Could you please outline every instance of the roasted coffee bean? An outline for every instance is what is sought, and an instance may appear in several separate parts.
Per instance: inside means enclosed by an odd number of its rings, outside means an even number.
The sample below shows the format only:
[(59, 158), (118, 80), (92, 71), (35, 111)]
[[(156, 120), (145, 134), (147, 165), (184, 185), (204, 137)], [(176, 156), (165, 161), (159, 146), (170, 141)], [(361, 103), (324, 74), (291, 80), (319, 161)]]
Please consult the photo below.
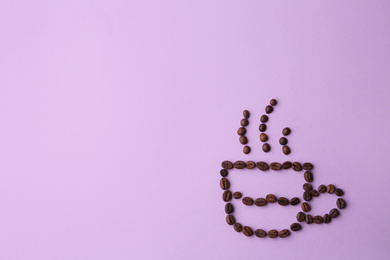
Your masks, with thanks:
[(250, 116), (250, 112), (248, 110), (244, 110), (243, 113), (244, 118), (249, 118)]
[(333, 194), (335, 191), (335, 186), (333, 184), (329, 184), (327, 187), (327, 192), (331, 194)]
[(282, 164), (283, 168), (284, 169), (288, 169), (292, 167), (292, 163), (289, 161), (287, 161)]
[(225, 190), (222, 196), (223, 200), (226, 202), (230, 201), (232, 198), (232, 194), (230, 190)]
[(250, 123), (249, 122), (248, 120), (244, 118), (244, 120), (243, 118), (240, 122), (241, 126), (246, 126)]
[(270, 145), (268, 143), (264, 143), (266, 144), (263, 144), (262, 148), (264, 152), (269, 152), (271, 149)]
[(338, 188), (335, 190), (335, 194), (340, 197), (341, 196), (345, 195), (344, 194), (343, 190)]
[(303, 199), (306, 201), (310, 201), (312, 198), (312, 196), (309, 191), (305, 191), (303, 194)]
[(339, 198), (336, 203), (338, 208), (340, 209), (344, 209), (346, 206), (346, 205), (345, 201), (341, 198)]
[(310, 163), (304, 163), (302, 166), (304, 170), (312, 170), (313, 169), (313, 165)]
[(255, 205), (258, 206), (264, 206), (268, 203), (267, 202), (264, 198), (257, 198), (254, 202)]
[(237, 232), (241, 232), (242, 230), (242, 225), (239, 223), (235, 223), (234, 226), (234, 230)]
[(223, 177), (227, 177), (228, 175), (228, 171), (226, 169), (222, 169), (220, 172), (220, 175)]
[(321, 216), (316, 216), (313, 218), (313, 222), (317, 224), (320, 224), (324, 222), (323, 217)]
[(290, 146), (283, 146), (282, 148), (282, 152), (286, 155), (290, 154), (291, 152), (290, 148), (288, 147)]
[(249, 226), (244, 226), (243, 230), (243, 234), (248, 237), (253, 236), (254, 232), (253, 232), (252, 228), (248, 227)]
[(259, 129), (260, 132), (265, 132), (267, 128), (268, 127), (264, 124), (260, 124)]
[(225, 212), (228, 214), (230, 214), (234, 212), (234, 208), (232, 204), (231, 203), (227, 203), (225, 206)]
[(234, 192), (233, 194), (233, 198), (236, 199), (240, 199), (242, 197), (242, 193), (240, 192)]
[(273, 170), (277, 171), (282, 169), (282, 165), (281, 164), (276, 162), (272, 162), (270, 165), (270, 168)]
[(321, 193), (325, 193), (327, 189), (325, 185), (321, 185), (318, 187), (318, 191)]
[(267, 171), (269, 169), (269, 165), (265, 162), (261, 161), (256, 163), (257, 168), (261, 170), (262, 171)]
[(248, 197), (244, 197), (242, 200), (243, 204), (248, 205), (249, 206), (254, 204), (254, 202), (252, 198)]
[(269, 114), (273, 112), (273, 107), (269, 105), (267, 106), (266, 106), (265, 110), (266, 114)]
[(252, 149), (248, 146), (244, 146), (243, 150), (244, 154), (249, 154), (251, 150)]
[(310, 193), (312, 196), (313, 197), (318, 197), (319, 196), (319, 192), (316, 190), (311, 190)]
[(282, 238), (286, 237), (290, 235), (290, 233), (288, 229), (284, 229), (280, 231), (279, 230), (278, 235), (281, 239)]
[(247, 132), (245, 127), (241, 127), (237, 130), (237, 134), (241, 136), (245, 135), (246, 133)]
[(300, 199), (297, 197), (293, 197), (295, 198), (290, 199), (290, 204), (292, 205), (296, 205), (300, 203)]
[(268, 120), (269, 119), (267, 115), (262, 115), (260, 119), (260, 120), (262, 123), (266, 123)]
[(305, 222), (308, 224), (312, 224), (313, 222), (313, 217), (312, 216), (308, 214), (307, 216), (306, 214)]
[(236, 161), (234, 164), (234, 168), (238, 169), (242, 169), (246, 167), (246, 163), (243, 161)]
[(277, 199), (279, 205), (284, 206), (289, 205), (289, 200), (287, 198), (283, 197), (279, 197), (278, 200)]
[(258, 238), (262, 238), (266, 236), (267, 235), (266, 231), (265, 231), (262, 229), (256, 229), (255, 232), (255, 236), (260, 237)]
[(311, 209), (310, 205), (306, 202), (305, 202), (301, 204), (301, 207), (304, 212), (309, 212)]
[(260, 134), (260, 139), (263, 143), (264, 142), (268, 141), (268, 137), (267, 134), (263, 133)]
[(327, 214), (325, 214), (323, 218), (324, 219), (324, 223), (330, 223), (331, 221), (331, 217)]
[(271, 99), (270, 101), (270, 105), (274, 106), (277, 105), (277, 101), (275, 99)]
[(248, 161), (247, 163), (246, 161), (246, 168), (249, 169), (254, 169), (252, 168), (256, 167), (256, 163), (252, 161)]
[(282, 136), (279, 140), (279, 143), (282, 145), (286, 145), (288, 142), (287, 138), (283, 137)]
[(337, 218), (335, 217), (339, 216), (339, 210), (335, 208), (334, 208), (330, 211), (329, 215), (333, 218)]
[(268, 194), (266, 197), (266, 201), (269, 203), (275, 203), (277, 201), (277, 197), (276, 196), (272, 194)]
[(247, 144), (248, 142), (248, 140), (246, 136), (240, 136), (239, 138), (239, 142), (242, 144)]
[(220, 180), (220, 187), (224, 190), (226, 190), (230, 188), (230, 184), (228, 180), (229, 179), (223, 178)]
[(301, 212), (298, 213), (296, 218), (298, 222), (300, 222), (304, 221), (306, 217), (305, 213)]
[(306, 171), (304, 174), (304, 179), (308, 182), (312, 182), (313, 180), (313, 175), (311, 171)]
[(272, 238), (276, 238), (278, 235), (278, 231), (274, 229), (273, 230), (269, 230), (268, 233), (268, 237)]
[(291, 132), (290, 128), (287, 127), (282, 130), (282, 134), (285, 136), (289, 135)]
[(226, 221), (229, 225), (233, 225), (237, 222), (236, 221), (233, 215), (227, 215), (226, 217)]
[(222, 167), (223, 168), (227, 170), (232, 169), (233, 167), (233, 163), (229, 161), (223, 161), (221, 165)]
[(298, 231), (302, 229), (301, 225), (298, 223), (293, 223), (292, 225), (291, 223), (290, 229), (293, 231)]
[(309, 191), (312, 190), (312, 185), (308, 183), (304, 183), (306, 184), (303, 184), (303, 188), (305, 191)]
[(293, 170), (296, 171), (301, 171), (302, 169), (302, 167), (300, 163), (298, 162), (294, 162), (292, 166)]

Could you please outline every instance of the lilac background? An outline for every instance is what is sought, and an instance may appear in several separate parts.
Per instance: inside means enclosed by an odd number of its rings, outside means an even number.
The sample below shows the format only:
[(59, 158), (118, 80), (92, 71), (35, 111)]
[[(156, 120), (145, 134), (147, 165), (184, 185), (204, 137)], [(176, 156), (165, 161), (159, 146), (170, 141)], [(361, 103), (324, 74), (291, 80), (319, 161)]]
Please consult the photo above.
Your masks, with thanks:
[[(202, 1), (4, 1), (0, 2), (0, 170), (0, 259), (10, 260), (95, 259), (305, 259), (386, 259), (390, 257), (389, 193), (390, 89), (390, 1)], [(287, 159), (314, 162), (315, 185), (333, 183), (345, 190), (348, 207), (337, 220), (328, 225), (303, 225), (303, 230), (284, 240), (246, 238), (226, 224), (219, 184), (220, 163), (224, 160), (283, 160)], [(258, 171), (239, 173), (231, 171), (232, 188), (255, 197), (271, 192), (287, 196), (300, 195), (303, 178), (297, 174), (262, 174)], [(244, 224), (267, 229), (288, 227), (295, 219), (298, 208), (267, 207), (263, 210), (245, 207), (235, 202), (238, 220)], [(258, 118), (271, 98), (279, 99), (279, 103), (271, 117), (269, 129), (273, 149), (267, 156), (261, 152), (258, 140)], [(253, 150), (249, 156), (243, 156), (236, 132), (244, 109), (250, 110), (252, 115), (248, 134)], [(281, 129), (289, 125), (293, 131), (289, 139), (293, 153), (286, 158), (277, 143)], [(313, 214), (323, 214), (335, 205), (335, 196), (321, 196), (313, 201)]]

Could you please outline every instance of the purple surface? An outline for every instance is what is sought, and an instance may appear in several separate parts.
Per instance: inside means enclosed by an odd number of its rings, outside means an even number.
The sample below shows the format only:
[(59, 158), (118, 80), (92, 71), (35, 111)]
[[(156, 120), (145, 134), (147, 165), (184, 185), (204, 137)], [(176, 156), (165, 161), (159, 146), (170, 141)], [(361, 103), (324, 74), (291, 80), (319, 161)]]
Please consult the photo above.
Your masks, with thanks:
[[(390, 3), (386, 1), (328, 1), (321, 3), (308, 1), (80, 1), (2, 1), (0, 5), (0, 157), (0, 259), (10, 260), (145, 259), (390, 259), (389, 191), (390, 75)], [(348, 205), (339, 218), (328, 225), (303, 225), (303, 230), (285, 239), (246, 238), (226, 224), (219, 184), (220, 162), (227, 160), (279, 161), (288, 159), (314, 162), (314, 186), (332, 183), (344, 189)], [(254, 197), (271, 192), (288, 196), (301, 195), (303, 178), (297, 174), (252, 173), (231, 171), (232, 187)], [(286, 207), (249, 208), (235, 202), (238, 219), (245, 224), (266, 229), (287, 227), (294, 221), (298, 208)], [(259, 118), (271, 97), (279, 100), (269, 124), (272, 151), (266, 155), (261, 152), (258, 137)], [(248, 135), (253, 152), (244, 156), (236, 132), (244, 108), (252, 112)], [(323, 214), (336, 204), (334, 196), (321, 196), (312, 202), (312, 214)], [(277, 141), (284, 126), (291, 127), (290, 143), (293, 153), (283, 156)]]

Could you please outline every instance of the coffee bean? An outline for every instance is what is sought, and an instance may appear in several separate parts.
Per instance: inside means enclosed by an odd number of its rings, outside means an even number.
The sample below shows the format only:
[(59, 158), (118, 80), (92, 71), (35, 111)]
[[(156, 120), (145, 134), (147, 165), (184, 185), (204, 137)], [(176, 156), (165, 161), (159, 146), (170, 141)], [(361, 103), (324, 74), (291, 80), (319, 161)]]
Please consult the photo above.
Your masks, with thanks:
[(312, 190), (312, 185), (308, 183), (304, 183), (306, 184), (303, 184), (303, 188), (305, 191), (309, 191)]
[(241, 127), (237, 130), (237, 134), (241, 136), (245, 135), (246, 133), (247, 132), (245, 127)]
[(220, 175), (223, 177), (227, 177), (228, 175), (228, 171), (226, 169), (222, 169), (220, 172)]
[(286, 145), (288, 142), (287, 138), (283, 137), (279, 139), (279, 143), (282, 145)]
[(255, 232), (255, 236), (260, 237), (258, 238), (262, 238), (266, 236), (268, 234), (262, 229), (256, 229)]
[(304, 212), (309, 212), (311, 209), (310, 205), (306, 202), (305, 202), (301, 204), (301, 207)]
[(234, 226), (234, 230), (237, 232), (241, 232), (242, 230), (242, 225), (239, 223), (235, 223)]
[(226, 202), (230, 201), (232, 198), (232, 194), (230, 190), (225, 190), (222, 196), (223, 200)]
[(293, 223), (292, 225), (291, 223), (290, 229), (293, 231), (298, 231), (302, 229), (301, 225), (298, 223)]
[(292, 167), (292, 163), (289, 161), (287, 161), (282, 164), (283, 168), (284, 169), (288, 169)]
[(229, 161), (223, 161), (221, 165), (222, 167), (223, 168), (227, 170), (232, 169), (233, 167), (233, 163)]
[(230, 184), (228, 180), (229, 179), (223, 178), (220, 180), (220, 187), (224, 190), (226, 190), (230, 188)]
[(327, 187), (327, 192), (331, 194), (333, 194), (335, 191), (335, 186), (333, 184), (329, 184)]
[(304, 170), (312, 170), (313, 169), (313, 165), (310, 163), (304, 163), (302, 166)]
[(250, 123), (249, 122), (248, 120), (244, 118), (244, 120), (243, 118), (240, 122), (241, 126), (246, 126)]
[(247, 144), (248, 142), (248, 140), (246, 136), (240, 136), (239, 138), (239, 142), (242, 144)]
[(270, 165), (270, 168), (273, 170), (277, 171), (282, 169), (282, 165), (281, 164), (276, 162), (272, 162)]
[(248, 237), (253, 236), (254, 232), (253, 232), (252, 228), (248, 227), (249, 226), (244, 226), (243, 230), (243, 234)]
[(271, 148), (269, 144), (268, 143), (264, 143), (266, 144), (263, 144), (262, 148), (264, 152), (269, 152)]
[(275, 99), (271, 99), (270, 102), (271, 105), (273, 106), (277, 105), (277, 101)]
[(254, 202), (252, 198), (248, 197), (244, 197), (242, 200), (243, 204), (247, 205), (248, 206), (253, 205)]
[(289, 204), (289, 200), (287, 198), (283, 197), (279, 197), (278, 200), (278, 204), (282, 206), (290, 205)]
[(242, 193), (240, 192), (234, 192), (233, 194), (233, 198), (236, 199), (240, 199), (242, 197)]
[(234, 212), (234, 208), (232, 204), (231, 203), (227, 203), (225, 206), (225, 212), (228, 214), (230, 214)]
[(278, 231), (274, 229), (273, 230), (269, 230), (268, 233), (268, 237), (272, 238), (276, 238), (278, 235)]
[(312, 196), (313, 197), (318, 197), (319, 196), (319, 192), (316, 190), (311, 190), (310, 193)]
[(315, 216), (313, 219), (314, 223), (319, 224), (323, 223), (324, 221), (322, 216)]
[(305, 222), (308, 224), (312, 224), (313, 222), (313, 217), (312, 216), (308, 214), (307, 216), (306, 214)]
[(267, 115), (262, 115), (260, 119), (260, 120), (262, 123), (266, 123), (268, 120), (269, 119)]
[(318, 187), (318, 191), (321, 193), (325, 193), (327, 189), (325, 185), (321, 185)]
[(276, 196), (272, 194), (268, 194), (266, 197), (266, 201), (269, 203), (275, 203), (277, 201), (277, 197)]
[(269, 114), (273, 112), (273, 107), (269, 105), (267, 106), (266, 106), (265, 110), (266, 114)]
[(298, 213), (296, 218), (298, 222), (300, 222), (304, 221), (306, 217), (305, 213), (301, 212)]
[(256, 163), (257, 168), (261, 170), (262, 171), (267, 171), (269, 169), (269, 165), (265, 162), (261, 161)]
[(290, 234), (289, 230), (285, 229), (284, 229), (280, 231), (279, 231), (278, 235), (281, 239), (282, 238), (289, 236)]
[(343, 190), (338, 188), (335, 190), (335, 194), (340, 197), (341, 196), (345, 195), (344, 194)]
[(330, 211), (329, 215), (333, 218), (337, 218), (335, 217), (339, 216), (339, 210), (335, 208), (334, 208)]
[(264, 124), (260, 124), (259, 129), (260, 132), (265, 132), (267, 128), (268, 127)]
[(248, 146), (244, 146), (243, 150), (244, 154), (249, 154), (251, 150), (252, 149)]
[(297, 197), (293, 197), (295, 198), (290, 199), (290, 204), (292, 205), (296, 205), (300, 203), (300, 199)]
[(268, 203), (267, 202), (264, 198), (257, 198), (254, 202), (255, 205), (258, 206), (264, 206)]
[(242, 169), (246, 167), (246, 163), (243, 161), (237, 161), (233, 164), (234, 166), (234, 168), (238, 169)]
[(246, 161), (246, 168), (249, 169), (254, 169), (252, 168), (256, 167), (256, 163), (252, 161), (248, 161), (247, 163)]
[(290, 128), (287, 127), (282, 130), (282, 134), (285, 136), (289, 135), (291, 132)]
[(244, 118), (249, 118), (250, 116), (250, 114), (248, 110), (244, 110), (243, 113)]
[(336, 203), (338, 208), (340, 209), (344, 209), (346, 206), (346, 205), (345, 201), (341, 198), (339, 198)]
[(294, 162), (292, 166), (293, 170), (296, 171), (301, 171), (302, 169), (302, 167), (300, 163), (298, 162)]
[(323, 218), (324, 218), (324, 223), (330, 223), (331, 221), (331, 217), (327, 214), (325, 214)]
[(260, 139), (262, 142), (266, 142), (268, 139), (268, 138), (267, 134), (263, 133), (260, 134)]
[(282, 152), (286, 155), (290, 154), (291, 152), (290, 148), (288, 147), (290, 146), (283, 146), (282, 148)]
[(234, 225), (236, 221), (233, 215), (227, 215), (226, 218), (226, 222), (230, 225)]
[(311, 171), (306, 171), (304, 174), (304, 179), (308, 182), (312, 182), (313, 180), (313, 175)]
[(303, 199), (306, 201), (310, 201), (312, 198), (312, 194), (311, 196), (310, 192), (306, 191), (303, 193)]

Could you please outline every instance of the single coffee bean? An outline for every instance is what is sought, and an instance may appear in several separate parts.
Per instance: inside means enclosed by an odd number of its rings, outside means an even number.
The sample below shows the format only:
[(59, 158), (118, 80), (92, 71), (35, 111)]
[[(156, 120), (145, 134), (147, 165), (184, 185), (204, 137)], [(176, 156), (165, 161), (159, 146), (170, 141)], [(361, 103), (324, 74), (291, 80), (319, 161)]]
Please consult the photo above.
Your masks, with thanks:
[(241, 232), (242, 230), (242, 225), (239, 223), (235, 223), (234, 226), (234, 230), (237, 232)]
[(311, 171), (306, 171), (304, 174), (304, 179), (308, 182), (312, 182), (313, 180), (313, 175)]
[(237, 130), (237, 134), (241, 136), (245, 135), (246, 133), (247, 132), (245, 127), (241, 127)]
[(282, 145), (286, 145), (288, 142), (287, 138), (283, 137), (282, 136), (279, 140), (279, 143)]
[(248, 237), (253, 236), (254, 232), (253, 232), (252, 228), (248, 227), (249, 226), (244, 226), (243, 230), (243, 234)]
[(283, 168), (284, 169), (288, 169), (292, 167), (292, 163), (289, 161), (287, 161), (282, 164)]
[(287, 198), (283, 197), (279, 197), (278, 200), (278, 204), (282, 206), (290, 205), (289, 204), (289, 200)]
[(257, 198), (254, 202), (255, 205), (258, 206), (265, 206), (267, 203), (266, 199), (262, 198)]
[(265, 110), (266, 114), (269, 114), (273, 112), (273, 107), (269, 105), (267, 106), (266, 106)]
[(298, 213), (296, 218), (298, 222), (301, 222), (305, 220), (306, 218), (306, 217), (305, 213), (301, 212)]
[(252, 149), (248, 146), (244, 146), (243, 150), (244, 154), (249, 154), (251, 150)]
[(285, 136), (289, 135), (291, 133), (291, 129), (287, 127), (282, 130), (282, 134)]
[(256, 163), (252, 161), (248, 161), (247, 163), (246, 161), (246, 168), (249, 169), (254, 169), (252, 168), (256, 167)]
[(312, 224), (313, 222), (313, 217), (312, 216), (308, 214), (307, 216), (306, 214), (305, 222), (308, 224)]
[(248, 206), (255, 204), (254, 203), (253, 199), (249, 197), (244, 197), (242, 200), (243, 204), (244, 204)]
[(262, 123), (266, 123), (268, 120), (269, 119), (267, 115), (262, 115), (260, 119), (260, 120)]
[(302, 229), (301, 225), (298, 223), (293, 223), (292, 225), (291, 223), (290, 229), (293, 231), (298, 231)]
[(310, 205), (306, 202), (305, 202), (301, 204), (301, 207), (304, 212), (309, 212), (311, 209)]
[(223, 161), (221, 165), (222, 167), (223, 168), (227, 170), (232, 169), (233, 167), (233, 163), (229, 161)]
[(248, 110), (244, 110), (243, 113), (244, 118), (249, 118), (250, 116), (250, 112)]
[(268, 127), (264, 124), (260, 124), (259, 129), (260, 132), (265, 132), (267, 128)]
[(293, 205), (298, 205), (300, 203), (300, 199), (297, 197), (293, 197), (295, 198), (290, 199), (290, 204)]
[(305, 191), (303, 194), (303, 199), (306, 201), (310, 201), (312, 198), (312, 196), (309, 191)]
[(272, 194), (268, 194), (266, 197), (266, 201), (269, 203), (275, 203), (277, 201), (277, 197), (276, 196)]
[(270, 102), (271, 105), (273, 106), (277, 105), (277, 101), (275, 99), (271, 99)]
[(335, 194), (340, 197), (341, 196), (345, 195), (344, 194), (343, 190), (338, 188), (335, 190)]
[(339, 198), (336, 203), (338, 208), (340, 209), (344, 209), (346, 206), (346, 205), (345, 201), (341, 198)]
[(335, 186), (333, 184), (329, 184), (327, 187), (327, 192), (331, 194), (333, 194), (335, 191)]
[(229, 179), (223, 178), (220, 180), (220, 187), (224, 190), (226, 190), (230, 188), (230, 184), (228, 180)]
[(242, 197), (242, 193), (240, 192), (234, 192), (233, 194), (233, 198), (236, 199), (240, 199)]
[(313, 197), (318, 197), (320, 195), (318, 191), (316, 190), (311, 190), (310, 193), (312, 196)]
[(333, 218), (337, 218), (335, 217), (339, 216), (339, 210), (335, 208), (334, 208), (330, 211), (329, 215)]
[(234, 208), (232, 204), (231, 203), (227, 203), (225, 206), (225, 212), (228, 214), (230, 214), (234, 212)]
[(321, 185), (318, 187), (318, 191), (321, 193), (325, 193), (327, 189), (325, 185)]
[(268, 237), (272, 238), (276, 238), (278, 235), (278, 231), (274, 229), (273, 230), (269, 230), (268, 233)]
[(236, 161), (234, 164), (234, 168), (238, 169), (242, 169), (246, 167), (246, 163), (243, 161)]
[(323, 223), (324, 221), (322, 216), (315, 216), (313, 219), (314, 223), (319, 224)]
[(226, 169), (222, 169), (220, 172), (220, 175), (223, 177), (227, 177), (228, 175), (228, 171)]
[(277, 171), (282, 169), (282, 165), (281, 164), (276, 162), (272, 162), (270, 165), (270, 168), (273, 170)]
[(249, 123), (249, 121), (245, 118), (240, 121), (241, 126), (247, 126)]
[(290, 146), (283, 146), (282, 148), (282, 152), (286, 155), (290, 154), (291, 152), (290, 148), (288, 147)]
[(225, 190), (222, 196), (223, 200), (226, 202), (230, 201), (232, 198), (232, 194), (230, 190)]
[(296, 171), (301, 171), (302, 169), (302, 167), (300, 163), (298, 162), (294, 162), (292, 166), (293, 170)]
[(303, 184), (303, 188), (305, 191), (309, 191), (312, 190), (312, 185), (308, 183), (304, 183), (306, 184)]
[(239, 142), (242, 144), (247, 144), (248, 142), (248, 140), (246, 136), (240, 136), (239, 138)]
[(269, 152), (271, 149), (270, 145), (268, 143), (264, 143), (266, 144), (263, 144), (262, 148), (264, 152)]
[(237, 222), (236, 221), (233, 215), (227, 215), (226, 217), (226, 221), (229, 225), (233, 225)]
[(278, 235), (281, 239), (282, 238), (289, 236), (290, 234), (289, 230), (285, 229), (284, 229), (280, 231), (279, 231)]
[(256, 229), (255, 232), (255, 236), (260, 237), (258, 238), (262, 238), (266, 236), (268, 234), (262, 229)]
[(265, 162), (261, 161), (256, 163), (257, 168), (261, 170), (262, 171), (267, 171), (269, 169), (269, 165)]
[(327, 214), (325, 214), (323, 218), (324, 219), (324, 223), (330, 223), (331, 221), (331, 217)]
[(263, 143), (264, 142), (268, 141), (268, 137), (267, 134), (263, 133), (260, 134), (260, 139)]
[(310, 163), (304, 163), (302, 166), (304, 170), (312, 170), (313, 169), (313, 165)]

